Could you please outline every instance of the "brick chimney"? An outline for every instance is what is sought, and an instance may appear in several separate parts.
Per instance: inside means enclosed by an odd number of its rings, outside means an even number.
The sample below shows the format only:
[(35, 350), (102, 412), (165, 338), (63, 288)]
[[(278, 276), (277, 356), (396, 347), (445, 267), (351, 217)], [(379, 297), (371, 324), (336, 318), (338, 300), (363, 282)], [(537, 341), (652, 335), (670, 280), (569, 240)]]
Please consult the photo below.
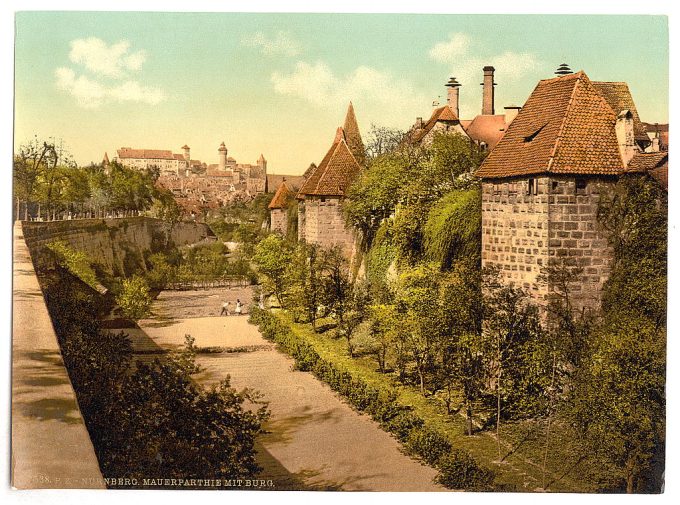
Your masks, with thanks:
[(621, 111), (617, 117), (615, 128), (618, 143), (621, 156), (625, 167), (627, 167), (630, 161), (636, 152), (633, 125), (633, 116), (630, 110), (625, 109)]
[(457, 118), (460, 119), (459, 108), (459, 89), (462, 84), (458, 83), (455, 77), (451, 77), (445, 86), (448, 88), (447, 95), (447, 103), (449, 107), (453, 110)]
[(494, 74), (495, 68), (492, 66), (486, 66), (482, 68), (484, 73), (482, 87), (483, 85), (483, 92), (482, 115), (494, 115), (495, 111), (494, 110)]

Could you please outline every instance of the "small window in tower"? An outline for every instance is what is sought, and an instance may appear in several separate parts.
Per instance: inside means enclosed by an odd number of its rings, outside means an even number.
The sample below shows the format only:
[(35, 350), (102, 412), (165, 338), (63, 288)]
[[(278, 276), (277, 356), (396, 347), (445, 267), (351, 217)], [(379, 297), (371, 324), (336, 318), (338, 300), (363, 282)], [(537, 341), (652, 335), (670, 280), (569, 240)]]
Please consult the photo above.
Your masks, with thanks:
[(536, 181), (534, 178), (530, 178), (528, 181), (527, 194), (530, 195), (535, 195), (537, 194), (536, 189)]
[(558, 181), (552, 181), (552, 190), (555, 191), (558, 189), (558, 185), (559, 185)]
[(576, 178), (575, 181), (575, 186), (576, 194), (579, 195), (586, 195), (587, 181), (585, 178)]

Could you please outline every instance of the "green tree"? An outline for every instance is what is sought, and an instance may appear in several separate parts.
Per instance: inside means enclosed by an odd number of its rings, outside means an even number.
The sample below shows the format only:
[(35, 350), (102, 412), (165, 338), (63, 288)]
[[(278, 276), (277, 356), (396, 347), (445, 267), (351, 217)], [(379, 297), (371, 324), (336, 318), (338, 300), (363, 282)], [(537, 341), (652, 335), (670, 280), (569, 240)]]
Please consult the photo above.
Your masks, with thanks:
[(284, 306), (284, 296), (286, 289), (287, 272), (291, 265), (293, 255), (289, 243), (276, 234), (271, 234), (257, 244), (253, 258), (262, 282), (266, 289), (273, 293), (282, 307)]
[(588, 451), (604, 465), (610, 465), (614, 472), (610, 489), (615, 490), (622, 488), (628, 493), (650, 491), (659, 492), (663, 463), (663, 449), (665, 437), (665, 332), (659, 332), (653, 325), (635, 318), (631, 318), (606, 327), (597, 333), (594, 353), (577, 373), (570, 395), (571, 407), (571, 419), (581, 435)]
[(534, 379), (546, 377), (543, 372), (535, 370), (531, 359), (533, 346), (539, 338), (541, 329), (538, 317), (537, 307), (530, 303), (529, 295), (521, 288), (503, 283), (496, 272), (485, 272), (484, 285), (485, 296), (484, 303), (484, 320), (483, 333), (488, 340), (488, 345), (491, 350), (489, 358), (486, 362), (488, 366), (488, 373), (492, 377), (496, 394), (496, 432), (498, 455), (498, 460), (502, 462), (500, 426), (502, 418), (522, 400), (530, 400), (533, 396), (543, 394)]
[(144, 318), (149, 314), (152, 301), (149, 292), (149, 287), (145, 279), (140, 276), (135, 276), (123, 280), (121, 292), (116, 298), (116, 302), (126, 316), (135, 321)]

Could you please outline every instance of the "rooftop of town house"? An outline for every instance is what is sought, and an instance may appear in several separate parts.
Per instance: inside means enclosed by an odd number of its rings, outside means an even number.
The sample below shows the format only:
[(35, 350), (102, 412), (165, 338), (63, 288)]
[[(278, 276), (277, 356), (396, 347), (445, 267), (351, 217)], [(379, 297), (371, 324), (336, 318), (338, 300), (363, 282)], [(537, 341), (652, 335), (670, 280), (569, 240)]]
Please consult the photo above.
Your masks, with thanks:
[(626, 173), (647, 173), (660, 182), (664, 189), (668, 190), (668, 152), (660, 151), (662, 152), (637, 153), (630, 161), (626, 169)]
[(484, 142), (491, 150), (495, 147), (504, 135), (507, 127), (505, 120), (505, 115), (478, 115), (473, 120), (468, 122), (464, 127), (465, 131), (471, 139), (480, 142)]
[(593, 84), (617, 115), (624, 110), (629, 110), (633, 116), (633, 128), (636, 141), (642, 142), (646, 144), (650, 142), (647, 135), (645, 126), (640, 120), (636, 107), (628, 86), (626, 82), (591, 82)]
[(458, 122), (459, 120), (454, 111), (448, 104), (447, 105), (434, 109), (430, 118), (422, 127), (414, 131), (411, 137), (412, 142), (420, 142), (434, 127), (437, 122)]
[(141, 159), (175, 159), (172, 152), (168, 150), (142, 149), (122, 148), (116, 151), (119, 159), (128, 159), (132, 158)]
[(583, 71), (540, 81), (515, 119), (509, 126), (502, 139), (477, 170), (476, 175), (483, 178), (500, 178), (544, 173), (565, 174), (617, 175), (623, 172), (624, 168), (615, 131), (616, 115), (609, 104)]
[(280, 186), (285, 181), (290, 191), (295, 192), (301, 187), (304, 182), (304, 176), (300, 176), (279, 174), (267, 174), (266, 179), (267, 185), (269, 192), (273, 192), (276, 193)]

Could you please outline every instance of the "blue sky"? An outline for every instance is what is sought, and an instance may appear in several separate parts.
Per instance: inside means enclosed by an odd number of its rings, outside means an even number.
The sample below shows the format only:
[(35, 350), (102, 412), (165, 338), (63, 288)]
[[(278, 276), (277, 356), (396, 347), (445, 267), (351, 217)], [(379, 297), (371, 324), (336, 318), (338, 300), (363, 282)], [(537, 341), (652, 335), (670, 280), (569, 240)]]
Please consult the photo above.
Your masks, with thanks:
[(461, 117), (470, 119), (481, 111), (481, 68), (488, 64), (496, 66), (496, 111), (507, 105), (522, 105), (539, 79), (552, 77), (556, 66), (565, 61), (575, 70), (584, 69), (592, 80), (628, 81), (643, 122), (668, 121), (668, 34), (665, 16), (485, 16), (481, 15), (145, 13), (67, 12), (19, 12), (16, 17), (15, 66), (15, 146), (35, 136), (61, 138), (80, 164), (101, 160), (105, 150), (111, 155), (119, 147), (170, 149), (177, 153), (185, 142), (192, 147), (192, 157), (216, 164), (218, 143), (224, 141), (238, 162), (254, 162), (262, 152), (268, 160), (270, 172), (299, 174), (313, 161), (318, 164), (342, 121), (349, 100), (353, 101), (362, 134), (374, 123), (407, 129), (418, 116), (429, 117), (432, 101), (445, 98), (444, 84), (452, 74), (461, 82)]

